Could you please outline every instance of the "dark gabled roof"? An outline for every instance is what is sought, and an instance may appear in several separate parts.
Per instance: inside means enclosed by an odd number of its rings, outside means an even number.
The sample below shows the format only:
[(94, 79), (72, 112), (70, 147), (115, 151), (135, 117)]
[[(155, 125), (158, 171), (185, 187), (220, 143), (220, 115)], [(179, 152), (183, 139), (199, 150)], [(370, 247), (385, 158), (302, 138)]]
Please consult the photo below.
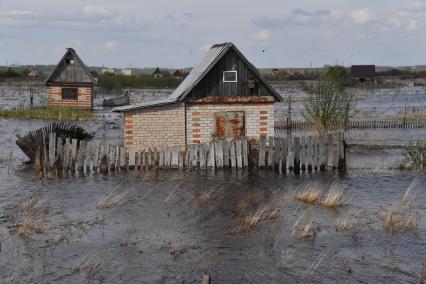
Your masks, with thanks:
[[(92, 83), (96, 85), (97, 81), (92, 75), (87, 67), (78, 55), (73, 48), (67, 48), (66, 52), (59, 62), (55, 68), (50, 74), (45, 81), (46, 85), (50, 83), (56, 82), (79, 83)], [(80, 67), (83, 73), (80, 73), (78, 78), (75, 76), (59, 80), (61, 75), (67, 68), (65, 62), (70, 59), (74, 59), (76, 62), (78, 67)], [(83, 75), (86, 75), (84, 79), (83, 80)]]
[(207, 74), (226, 53), (232, 48), (236, 53), (247, 66), (250, 71), (253, 72), (277, 101), (282, 101), (282, 97), (278, 94), (259, 72), (256, 67), (249, 62), (245, 57), (236, 47), (233, 43), (222, 43), (213, 45), (199, 64), (199, 65), (192, 69), (191, 71), (185, 79), (173, 93), (170, 97), (171, 100), (178, 101), (182, 101), (193, 89)]
[(162, 74), (161, 69), (160, 71), (159, 67), (157, 67), (154, 72), (153, 75), (160, 74)]
[(376, 65), (353, 65), (351, 68), (351, 76), (354, 77), (373, 77), (376, 75), (375, 66)]
[[(259, 72), (244, 56), (235, 46), (233, 43), (223, 43), (221, 44), (216, 44), (212, 46), (197, 66), (193, 68), (176, 90), (170, 95), (168, 99), (161, 101), (162, 105), (166, 104), (170, 104), (183, 101), (186, 97), (193, 89), (208, 73), (225, 54), (232, 48), (236, 53), (247, 66), (250, 71), (254, 73), (265, 86), (267, 90), (271, 93), (275, 100), (280, 102), (283, 101), (282, 97), (278, 94)], [(112, 111), (117, 112), (123, 112), (149, 107), (151, 104), (145, 104), (141, 105), (132, 105), (114, 108)], [(151, 105), (158, 105), (155, 101)]]

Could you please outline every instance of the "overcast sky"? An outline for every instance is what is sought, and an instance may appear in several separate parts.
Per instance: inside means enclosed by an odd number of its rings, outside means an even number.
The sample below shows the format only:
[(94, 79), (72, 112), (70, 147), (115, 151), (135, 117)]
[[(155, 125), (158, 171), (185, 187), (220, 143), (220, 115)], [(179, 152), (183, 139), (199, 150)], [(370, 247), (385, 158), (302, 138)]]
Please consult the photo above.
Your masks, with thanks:
[(15, 63), (22, 64), (56, 64), (67, 47), (74, 47), (88, 66), (130, 67), (149, 67), (158, 66), (174, 68), (192, 66), (197, 63), (210, 44), (228, 41), (234, 42), (250, 61), (258, 67), (318, 67), (327, 64), (344, 64), (411, 65), (426, 64), (426, 0), (276, 0), (251, 1), (245, 0), (52, 0), (0, 0), (0, 65)]

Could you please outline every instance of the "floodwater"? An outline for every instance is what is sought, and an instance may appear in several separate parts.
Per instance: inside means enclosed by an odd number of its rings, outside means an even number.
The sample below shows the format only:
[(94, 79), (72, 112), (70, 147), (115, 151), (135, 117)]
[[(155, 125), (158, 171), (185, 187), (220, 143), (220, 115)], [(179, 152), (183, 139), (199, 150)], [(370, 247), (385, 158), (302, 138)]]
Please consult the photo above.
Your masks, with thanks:
[[(43, 126), (45, 122), (33, 121), (1, 120), (0, 137), (0, 240), (0, 280), (18, 283), (200, 283), (204, 272), (212, 276), (212, 283), (419, 283), (426, 258), (426, 206), (426, 176), (407, 172), (354, 169), (345, 174), (330, 171), (325, 173), (295, 175), (281, 175), (268, 171), (179, 171), (175, 170), (118, 172), (109, 175), (71, 176), (54, 180), (39, 179), (29, 165), (21, 164), (26, 159), (14, 144), (14, 135)], [(401, 206), (404, 195), (411, 201), (402, 208), (408, 208), (415, 218), (416, 228), (390, 233), (384, 232), (382, 220), (391, 207)], [(108, 129), (108, 124), (97, 122), (78, 122), (89, 131), (96, 131), (96, 140), (120, 141), (121, 129)], [(345, 187), (342, 205), (334, 209), (326, 208), (320, 204), (331, 184), (336, 182)], [(322, 195), (316, 204), (303, 203), (295, 198), (309, 182), (314, 182), (316, 188), (322, 188)], [(257, 224), (248, 226), (245, 222), (250, 217), (256, 216), (256, 212), (263, 212)], [(310, 223), (308, 234), (303, 238), (297, 235)], [(21, 224), (33, 224), (32, 228), (18, 232)], [(348, 225), (343, 229), (336, 225), (341, 220), (347, 220)]]

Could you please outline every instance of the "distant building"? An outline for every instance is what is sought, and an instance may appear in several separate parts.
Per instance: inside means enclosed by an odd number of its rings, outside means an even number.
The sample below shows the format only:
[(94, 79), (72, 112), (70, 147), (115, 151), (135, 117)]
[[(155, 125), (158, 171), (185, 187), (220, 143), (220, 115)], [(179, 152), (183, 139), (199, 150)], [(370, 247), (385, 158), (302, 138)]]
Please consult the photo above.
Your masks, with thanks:
[(351, 77), (361, 82), (373, 82), (374, 84), (376, 73), (376, 69), (375, 65), (352, 65), (351, 70)]
[(275, 68), (273, 69), (272, 69), (271, 73), (272, 77), (277, 77), (279, 75), (280, 71), (279, 69)]
[(173, 77), (180, 79), (184, 78), (185, 74), (180, 70), (178, 69), (173, 73)]
[(109, 73), (114, 74), (114, 69), (110, 68), (102, 68), (101, 70), (101, 74)]
[(96, 80), (92, 75), (86, 66), (77, 54), (73, 48), (67, 48), (67, 51), (53, 71), (47, 78), (45, 82), (46, 86), (48, 86), (48, 106), (63, 106), (76, 107), (90, 109), (93, 107), (93, 87), (98, 84)]
[(186, 77), (177, 89), (167, 99), (114, 108), (113, 112), (124, 112), (124, 124), (123, 128), (126, 148), (143, 149), (147, 147), (178, 146), (184, 147), (189, 144), (210, 142), (214, 139), (233, 139), (241, 137), (255, 139), (274, 136), (274, 102), (282, 102), (282, 98), (256, 69), (232, 43), (214, 44), (201, 61)]
[(130, 69), (121, 69), (121, 74), (125, 76), (129, 76), (133, 75), (132, 69), (128, 68)]
[(153, 74), (151, 75), (155, 78), (161, 78), (163, 75), (159, 68), (157, 67)]
[(29, 77), (35, 77), (39, 76), (39, 72), (36, 70), (31, 70), (28, 74)]

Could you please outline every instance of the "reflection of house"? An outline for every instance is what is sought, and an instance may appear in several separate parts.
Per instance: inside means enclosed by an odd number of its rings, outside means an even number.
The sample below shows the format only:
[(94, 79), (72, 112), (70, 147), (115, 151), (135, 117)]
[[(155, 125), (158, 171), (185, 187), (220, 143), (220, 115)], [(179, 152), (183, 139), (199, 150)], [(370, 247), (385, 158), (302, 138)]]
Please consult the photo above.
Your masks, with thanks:
[(101, 74), (109, 73), (114, 74), (114, 69), (110, 68), (102, 68), (101, 70)]
[(360, 81), (360, 82), (364, 82), (366, 81), (370, 82), (374, 82), (376, 73), (375, 66), (376, 65), (352, 65), (351, 70), (351, 77)]
[(278, 93), (274, 90), (258, 71), (241, 53), (231, 42), (212, 46), (200, 63), (188, 74), (184, 80), (168, 99), (141, 104), (119, 107), (112, 110), (124, 113), (124, 134), (126, 147), (153, 147), (178, 145), (183, 146), (190, 144), (210, 141), (214, 137), (222, 139), (244, 136), (251, 138), (274, 136), (274, 103), (282, 100)]
[(91, 109), (93, 105), (93, 88), (97, 83), (95, 78), (93, 77), (88, 69), (77, 54), (72, 48), (68, 48), (67, 51), (53, 71), (48, 77), (45, 82), (48, 87), (49, 99), (48, 106), (65, 106), (86, 108)]
[(159, 78), (163, 76), (162, 73), (158, 67), (157, 67), (153, 74), (151, 75), (155, 78)]
[(173, 74), (173, 77), (180, 79), (184, 78), (184, 74), (181, 70), (177, 69)]
[(121, 69), (121, 74), (125, 76), (129, 76), (133, 75), (132, 69)]

